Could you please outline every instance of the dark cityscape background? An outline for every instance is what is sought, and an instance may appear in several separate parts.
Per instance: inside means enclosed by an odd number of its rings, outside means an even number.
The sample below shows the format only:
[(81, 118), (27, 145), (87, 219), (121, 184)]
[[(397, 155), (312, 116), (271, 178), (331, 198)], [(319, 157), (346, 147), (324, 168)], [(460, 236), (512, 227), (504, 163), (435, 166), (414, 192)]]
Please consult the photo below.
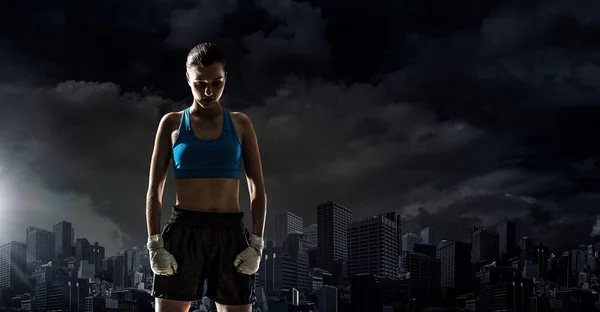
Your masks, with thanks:
[[(145, 206), (150, 156), (160, 116), (190, 105), (192, 96), (185, 81), (185, 57), (192, 47), (201, 42), (216, 42), (229, 58), (223, 106), (249, 114), (258, 134), (268, 199), (266, 238), (270, 241), (258, 275), (256, 310), (278, 310), (359, 311), (432, 311), (442, 307), (480, 311), (594, 311), (598, 301), (596, 277), (600, 228), (600, 139), (597, 134), (600, 111), (600, 3), (596, 0), (467, 0), (445, 1), (389, 0), (242, 0), (208, 1), (182, 0), (78, 1), (10, 1), (0, 9), (0, 226), (2, 307), (41, 311), (142, 311), (153, 308), (147, 293), (152, 277), (147, 267)], [(247, 227), (251, 224), (246, 181), (242, 178), (240, 200)], [(163, 202), (165, 213), (175, 201), (173, 176), (170, 170)], [(212, 305), (206, 300), (192, 306), (196, 311)], [(162, 227), (170, 216), (163, 212)]]
[[(351, 209), (331, 200), (317, 205), (317, 224), (304, 224), (303, 219), (291, 212), (280, 213), (274, 217), (274, 235), (268, 241), (256, 279), (254, 311), (318, 311), (323, 312), (352, 311), (515, 311), (594, 311), (600, 309), (599, 298), (600, 285), (597, 277), (600, 267), (600, 243), (582, 242), (579, 246), (566, 250), (551, 250), (541, 241), (534, 241), (528, 237), (516, 237), (516, 224), (508, 219), (491, 228), (475, 227), (456, 231), (469, 231), (470, 241), (449, 241), (440, 236), (435, 227), (425, 227), (418, 233), (403, 232), (403, 218), (395, 211), (354, 220)], [(145, 246), (134, 247), (107, 257), (104, 247), (83, 237), (75, 238), (71, 222), (63, 221), (50, 230), (31, 227), (26, 228), (26, 243), (13, 241), (0, 246), (0, 275), (1, 307), (14, 311), (153, 311), (154, 301), (150, 294), (153, 276), (149, 264), (148, 252)], [(192, 305), (190, 311), (216, 311), (213, 302), (205, 297)]]

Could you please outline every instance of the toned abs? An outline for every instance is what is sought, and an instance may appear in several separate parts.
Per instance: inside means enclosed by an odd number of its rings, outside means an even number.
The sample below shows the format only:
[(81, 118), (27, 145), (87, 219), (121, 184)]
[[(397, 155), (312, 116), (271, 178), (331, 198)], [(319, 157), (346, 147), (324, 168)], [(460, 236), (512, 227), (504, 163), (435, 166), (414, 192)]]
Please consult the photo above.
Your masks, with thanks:
[[(188, 179), (175, 179), (176, 191), (176, 207), (183, 209), (199, 211), (222, 212), (239, 212), (240, 208), (239, 199), (240, 179), (218, 178), (190, 178)], [(224, 115), (222, 114), (214, 119), (200, 119), (194, 115), (190, 116), (191, 120), (191, 126), (195, 135), (200, 139), (207, 140), (218, 138), (223, 130), (223, 121)], [(243, 127), (240, 123), (236, 113), (231, 114), (238, 135), (239, 141), (243, 143)], [(171, 134), (171, 146), (175, 141), (178, 134), (179, 123), (173, 123)], [(181, 117), (181, 112), (175, 116)]]

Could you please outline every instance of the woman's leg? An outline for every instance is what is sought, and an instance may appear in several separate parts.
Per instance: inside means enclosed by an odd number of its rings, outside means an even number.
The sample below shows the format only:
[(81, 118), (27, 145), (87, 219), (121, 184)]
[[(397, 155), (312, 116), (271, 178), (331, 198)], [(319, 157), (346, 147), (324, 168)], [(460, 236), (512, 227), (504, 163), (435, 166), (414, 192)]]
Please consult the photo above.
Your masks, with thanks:
[(178, 301), (166, 299), (159, 298), (155, 298), (155, 308), (156, 312), (188, 312), (192, 302), (184, 301)]
[(192, 301), (202, 299), (204, 280), (203, 274), (204, 268), (202, 259), (199, 255), (200, 246), (195, 238), (196, 230), (192, 227), (176, 222), (166, 226), (163, 232), (163, 237), (165, 241), (165, 249), (172, 254), (177, 262), (178, 266), (177, 272), (172, 275), (154, 275), (153, 285), (151, 295), (155, 297), (156, 311), (166, 312), (175, 311), (188, 311)]
[(222, 305), (218, 303), (215, 303), (217, 307), (217, 312), (252, 312), (252, 306), (251, 304), (243, 305), (231, 306), (233, 305)]
[(208, 283), (207, 296), (215, 302), (218, 312), (251, 312), (254, 299), (254, 291), (255, 275), (248, 275), (238, 272), (234, 265), (234, 261), (238, 254), (249, 246), (249, 234), (243, 225), (238, 219), (237, 223), (225, 225), (219, 229), (219, 234), (220, 240), (215, 242), (215, 261), (211, 261), (208, 277)]

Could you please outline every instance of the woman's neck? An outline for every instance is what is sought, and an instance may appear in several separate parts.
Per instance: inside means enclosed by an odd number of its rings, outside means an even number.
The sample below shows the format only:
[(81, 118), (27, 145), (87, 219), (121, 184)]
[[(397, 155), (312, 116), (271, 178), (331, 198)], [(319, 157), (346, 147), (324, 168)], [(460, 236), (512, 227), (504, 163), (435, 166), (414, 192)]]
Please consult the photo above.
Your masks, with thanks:
[(203, 118), (209, 119), (213, 119), (222, 115), (223, 111), (223, 109), (220, 103), (216, 103), (213, 107), (209, 108), (204, 108), (199, 104), (195, 101), (194, 102), (190, 108), (190, 114), (205, 119)]

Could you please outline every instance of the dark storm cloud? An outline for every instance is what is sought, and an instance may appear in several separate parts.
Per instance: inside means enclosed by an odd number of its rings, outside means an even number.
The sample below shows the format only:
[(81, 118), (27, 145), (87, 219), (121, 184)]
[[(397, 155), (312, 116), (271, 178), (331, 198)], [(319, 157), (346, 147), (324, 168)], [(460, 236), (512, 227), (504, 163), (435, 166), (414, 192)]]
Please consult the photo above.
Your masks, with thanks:
[[(0, 94), (3, 105), (1, 158), (5, 165), (2, 175), (22, 182), (31, 195), (19, 205), (32, 218), (46, 209), (33, 223), (78, 213), (82, 220), (101, 220), (102, 228), (86, 227), (90, 235), (112, 242), (113, 249), (146, 239), (143, 211), (149, 158), (160, 105), (186, 105), (140, 91), (143, 86), (156, 86), (177, 98), (188, 93), (183, 77), (185, 54), (197, 42), (213, 40), (224, 46), (231, 61), (226, 105), (244, 109), (254, 120), (262, 152), (271, 215), (288, 210), (302, 216), (308, 224), (314, 222), (317, 203), (334, 199), (352, 209), (355, 219), (383, 211), (400, 210), (406, 217), (405, 227), (412, 232), (430, 224), (439, 228), (442, 239), (466, 239), (470, 225), (491, 226), (507, 218), (516, 221), (522, 233), (558, 247), (587, 242), (597, 220), (598, 192), (598, 138), (594, 137), (598, 104), (598, 56), (591, 43), (598, 26), (594, 3), (587, 0), (585, 9), (568, 8), (567, 1), (544, 2), (539, 8), (498, 6), (491, 14), (479, 0), (476, 13), (459, 12), (458, 5), (432, 11), (423, 4), (409, 8), (394, 2), (376, 1), (358, 16), (348, 7), (279, 0), (273, 1), (203, 3), (156, 1), (142, 7), (141, 2), (131, 2), (111, 21), (103, 11), (87, 9), (94, 17), (78, 21), (90, 29), (86, 36), (72, 35), (77, 46), (71, 64), (62, 63), (69, 78), (91, 81), (87, 83), (70, 81), (41, 88), (4, 85)], [(417, 22), (432, 16), (444, 27), (417, 27)], [(349, 83), (378, 77), (380, 84)], [(168, 184), (166, 203), (172, 203), (172, 183)], [(44, 59), (42, 53), (34, 52), (23, 59)], [(248, 196), (242, 191), (242, 206), (248, 207)], [(106, 29), (112, 29), (116, 35), (107, 36)], [(113, 80), (116, 84), (91, 82)], [(396, 18), (399, 11), (409, 18)]]
[[(228, 54), (244, 53), (245, 63), (250, 68), (242, 68), (249, 71), (255, 76), (262, 73), (256, 69), (282, 70), (281, 65), (285, 71), (292, 69), (286, 62), (295, 63), (303, 62), (305, 66), (322, 66), (326, 67), (329, 60), (328, 51), (329, 47), (326, 38), (326, 22), (321, 16), (321, 10), (306, 3), (300, 3), (288, 0), (268, 1), (257, 1), (245, 3), (230, 0), (216, 3), (199, 2), (190, 8), (177, 8), (171, 12), (169, 20), (169, 34), (164, 41), (168, 47), (188, 51), (195, 45), (201, 42), (216, 41), (226, 45), (232, 40), (239, 40), (239, 44), (228, 46)], [(261, 79), (276, 80), (272, 77), (265, 76)], [(251, 22), (246, 25), (240, 25), (240, 21)]]
[[(405, 47), (421, 53), (418, 64), (388, 75), (384, 81), (395, 98), (411, 98), (418, 105), (433, 109), (443, 118), (463, 121), (490, 134), (499, 141), (506, 143), (502, 156), (488, 172), (460, 183), (459, 189), (451, 194), (460, 199), (464, 187), (485, 194), (487, 202), (480, 197), (475, 197), (449, 205), (447, 201), (422, 204), (424, 213), (418, 215), (407, 222), (412, 230), (431, 224), (445, 228), (444, 234), (453, 230), (440, 221), (455, 217), (460, 222), (492, 226), (504, 219), (497, 212), (509, 213), (516, 208), (524, 213), (519, 217), (513, 217), (521, 227), (532, 233), (520, 233), (563, 247), (567, 243), (587, 243), (597, 212), (592, 208), (598, 205), (597, 189), (600, 175), (594, 175), (599, 151), (597, 136), (593, 135), (600, 109), (597, 100), (600, 96), (598, 59), (592, 39), (598, 32), (598, 15), (589, 12), (598, 12), (597, 3), (588, 1), (582, 6), (573, 7), (566, 1), (549, 1), (535, 8), (523, 6), (499, 9), (483, 20), (478, 35), (468, 33), (442, 39), (419, 35), (412, 36)], [(504, 199), (506, 194), (523, 199), (521, 203)], [(463, 209), (472, 210), (472, 214), (464, 218)], [(435, 53), (436, 50), (445, 50), (446, 54)], [(429, 213), (432, 206), (437, 208), (434, 213)], [(419, 209), (419, 203), (412, 210)]]
[(16, 51), (7, 43), (0, 47), (0, 65), (2, 66), (0, 72), (0, 82), (4, 82), (12, 84), (40, 84), (47, 83), (52, 75), (60, 74), (61, 66), (55, 63), (48, 62), (43, 60), (27, 58), (29, 57), (20, 54)]
[(189, 50), (194, 46), (200, 42), (213, 41), (217, 39), (220, 34), (224, 17), (238, 7), (238, 1), (234, 0), (218, 1), (217, 2), (197, 1), (193, 7), (177, 8), (172, 11), (169, 19), (170, 33), (165, 42), (167, 46), (185, 50)]
[[(168, 101), (160, 98), (124, 93), (113, 83), (91, 83), (68, 81), (53, 88), (41, 88), (2, 86), (0, 94), (4, 112), (0, 118), (2, 138), (1, 160), (5, 170), (2, 176), (20, 187), (7, 197), (12, 206), (5, 203), (4, 207), (19, 210), (18, 225), (25, 222), (38, 226), (50, 227), (62, 220), (72, 221), (79, 237), (83, 235), (108, 245), (111, 251), (132, 243), (132, 236), (143, 230), (143, 222), (132, 222), (133, 219), (143, 220), (143, 199), (147, 183), (147, 172), (159, 106)], [(116, 236), (121, 239), (113, 241)]]
[(481, 27), (482, 43), (481, 49), (484, 53), (493, 55), (516, 54), (522, 54), (523, 48), (530, 49), (546, 49), (549, 44), (559, 44), (573, 52), (585, 52), (586, 48), (597, 47), (598, 43), (597, 39), (600, 34), (600, 18), (598, 14), (600, 7), (598, 2), (591, 0), (581, 1), (575, 7), (570, 1), (562, 0), (553, 0), (527, 4), (515, 3), (505, 7), (501, 10), (496, 10), (493, 15), (486, 19)]
[[(254, 68), (268, 68), (272, 70), (283, 65), (288, 61), (303, 66), (307, 66), (322, 70), (327, 68), (329, 59), (329, 44), (326, 37), (327, 22), (321, 17), (321, 10), (306, 3), (299, 3), (288, 0), (278, 1), (258, 1), (260, 5), (275, 19), (281, 23), (269, 32), (259, 31), (242, 38), (241, 43), (248, 52), (247, 59)], [(297, 70), (301, 68), (291, 68)]]
[[(322, 82), (308, 83), (302, 80), (290, 79), (280, 88), (278, 96), (268, 99), (265, 106), (250, 108), (247, 112), (254, 119), (261, 143), (272, 214), (289, 209), (300, 215), (308, 222), (315, 222), (315, 204), (326, 200), (335, 199), (352, 209), (356, 220), (371, 214), (404, 208), (407, 212), (411, 204), (430, 204), (446, 200), (448, 194), (435, 191), (436, 185), (454, 185), (462, 179), (485, 172), (498, 154), (493, 152), (494, 140), (485, 133), (464, 124), (449, 122), (439, 122), (431, 112), (416, 109), (408, 103), (396, 103), (390, 100), (382, 88), (358, 84), (349, 86)], [(376, 119), (389, 125), (387, 129), (348, 138), (347, 134), (354, 131), (366, 122)], [(418, 187), (424, 189), (420, 195), (414, 192)], [(438, 206), (431, 205), (433, 211)]]

